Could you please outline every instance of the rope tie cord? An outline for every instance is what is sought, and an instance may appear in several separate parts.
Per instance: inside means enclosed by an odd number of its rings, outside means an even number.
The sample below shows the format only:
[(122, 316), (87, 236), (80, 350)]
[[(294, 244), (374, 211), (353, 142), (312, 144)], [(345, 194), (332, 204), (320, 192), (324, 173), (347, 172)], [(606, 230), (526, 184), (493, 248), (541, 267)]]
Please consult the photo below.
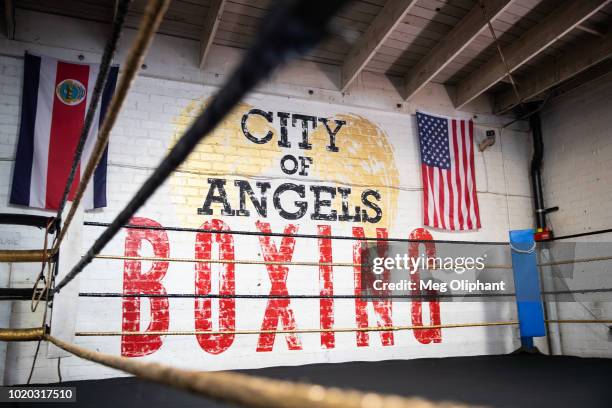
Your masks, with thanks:
[[(57, 252), (72, 221), (89, 182), (107, 146), (111, 131), (114, 125), (131, 86), (143, 62), (146, 53), (169, 5), (170, 0), (150, 0), (147, 5), (136, 38), (131, 47), (125, 64), (125, 68), (114, 93), (105, 116), (89, 160), (83, 173), (72, 204), (66, 218), (55, 247), (53, 251)], [(70, 184), (66, 187), (70, 190)]]
[[(204, 137), (208, 135), (247, 93), (251, 90), (263, 79), (267, 77), (279, 66), (290, 58), (303, 53), (313, 47), (329, 33), (331, 19), (347, 0), (331, 0), (321, 3), (319, 7), (313, 7), (309, 1), (281, 1), (271, 11), (253, 45), (246, 53), (241, 63), (218, 93), (214, 97), (209, 105), (195, 120), (136, 193), (130, 201), (96, 240), (90, 249), (54, 289), (56, 293), (77, 276), (110, 241), (169, 176), (187, 157)], [(121, 93), (124, 97), (127, 89), (120, 88)], [(88, 164), (89, 175), (94, 171)], [(162, 2), (157, 0), (153, 4)], [(164, 7), (168, 5), (165, 0)]]
[(530, 254), (535, 252), (536, 247), (536, 243), (535, 241), (529, 249), (520, 249), (516, 247), (511, 243), (509, 243), (509, 245), (512, 251), (523, 254)]
[(69, 193), (73, 184), (86, 141), (88, 137), (102, 93), (105, 87), (109, 74), (112, 61), (117, 48), (118, 42), (121, 36), (125, 18), (132, 0), (121, 0), (115, 3), (117, 6), (113, 22), (111, 34), (105, 46), (103, 54), (101, 59), (99, 72), (97, 76), (93, 92), (90, 97), (90, 103), (85, 117), (84, 122), (74, 155), (71, 167), (57, 212), (57, 218), (61, 217), (64, 208), (68, 199)]

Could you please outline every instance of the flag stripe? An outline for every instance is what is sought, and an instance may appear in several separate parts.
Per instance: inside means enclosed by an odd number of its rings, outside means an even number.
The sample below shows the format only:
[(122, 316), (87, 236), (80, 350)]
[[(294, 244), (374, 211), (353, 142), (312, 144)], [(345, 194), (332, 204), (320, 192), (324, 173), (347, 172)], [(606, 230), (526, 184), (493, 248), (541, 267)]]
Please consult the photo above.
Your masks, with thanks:
[(449, 191), (449, 230), (455, 230), (455, 200), (453, 188), (452, 175), (452, 171), (447, 174), (447, 183)]
[[(106, 192), (107, 170), (108, 144), (96, 169), (94, 175), (94, 199), (92, 207), (97, 208), (105, 207), (107, 204)], [(106, 85), (101, 100), (99, 118), (99, 126), (101, 126), (109, 104), (110, 104), (117, 80), (119, 71), (119, 66), (113, 66), (110, 70)]]
[(55, 59), (47, 57), (41, 57), (38, 95), (34, 141), (34, 151), (30, 195), (30, 206), (45, 208), (46, 204), (47, 176), (49, 161), (49, 146), (51, 123), (51, 112), (47, 107), (52, 106), (52, 102), (55, 94), (55, 86), (57, 62)]
[[(100, 111), (99, 106), (95, 112), (83, 150), (81, 158), (81, 165), (79, 168), (79, 173), (82, 177), (82, 173), (85, 169), (91, 157), (91, 153), (95, 145), (95, 141), (97, 137), (99, 126), (98, 128)], [(91, 183), (88, 183), (82, 201), (86, 208), (93, 208), (94, 196), (94, 190)], [(98, 66), (92, 66), (89, 71), (88, 88), (87, 87), (88, 95), (92, 95), (94, 91), (96, 79), (99, 71)], [(87, 98), (87, 111), (89, 110), (89, 106), (91, 103), (91, 98)]]
[(441, 224), (441, 227), (445, 229), (447, 228), (446, 224), (445, 215), (445, 208), (444, 201), (445, 193), (444, 195), (445, 188), (443, 175), (442, 174), (443, 170), (438, 167), (437, 172), (439, 186), (438, 191), (440, 196), (439, 203), (439, 212)]
[(472, 121), (467, 122), (467, 127), (465, 136), (467, 141), (468, 149), (468, 164), (467, 168), (468, 176), (468, 183), (470, 198), (470, 219), (474, 227), (476, 227), (476, 211), (474, 207), (474, 154), (474, 150), (473, 141), (471, 135), (472, 135), (470, 127)]
[(16, 161), (13, 176), (10, 203), (20, 205), (29, 205), (30, 201), (30, 186), (32, 173), (34, 149), (34, 140), (38, 95), (41, 58), (27, 53), (24, 58), (24, 72), (22, 92), (23, 106), (21, 113), (21, 124), (16, 155)]
[[(434, 171), (433, 167), (428, 167), (428, 169), (430, 180), (430, 193), (434, 198), (436, 195), (435, 193), (436, 189), (436, 185), (435, 180)], [(439, 213), (439, 204), (438, 200), (432, 200), (434, 215), (434, 227), (438, 228), (440, 227), (438, 215)]]
[(428, 170), (426, 164), (422, 163), (421, 167), (421, 171), (423, 184), (423, 196), (424, 198), (423, 207), (424, 225), (430, 225), (429, 199), (429, 195), (428, 191), (429, 187), (428, 178)]
[(455, 148), (456, 144), (452, 136), (453, 128), (453, 120), (448, 121), (449, 142), (450, 146), (449, 153), (451, 161), (451, 165), (448, 174), (448, 181), (450, 192), (449, 198), (450, 202), (452, 215), (451, 230), (455, 230), (459, 228), (458, 225), (459, 220), (458, 215), (458, 194), (455, 175), (453, 163), (455, 162)]
[(473, 123), (471, 120), (469, 123), (469, 134), (470, 140), (472, 147), (470, 150), (471, 159), (470, 162), (472, 177), (472, 182), (473, 194), (472, 194), (474, 205), (474, 209), (476, 224), (476, 228), (481, 228), (478, 199), (476, 188), (475, 170), (474, 157), (474, 148), (473, 150), (474, 138)]
[(467, 229), (473, 229), (472, 220), (470, 214), (470, 209), (471, 205), (469, 183), (468, 170), (469, 166), (467, 160), (467, 142), (465, 125), (465, 121), (460, 121), (461, 125), (462, 154), (463, 187), (465, 192), (465, 213), (467, 221)]
[(458, 220), (459, 222), (458, 229), (463, 230), (464, 228), (464, 223), (462, 207), (463, 199), (463, 192), (459, 168), (460, 162), (459, 148), (458, 144), (457, 125), (457, 121), (452, 119), (452, 133), (454, 157), (454, 172), (456, 185), (456, 189), (458, 193)]
[[(54, 94), (52, 109), (49, 150), (49, 164), (47, 177), (46, 208), (57, 208), (61, 199), (70, 170), (83, 124), (86, 107), (86, 99), (75, 105), (69, 105), (61, 100), (58, 96)], [(78, 80), (87, 90), (89, 70), (88, 65), (72, 64), (58, 61), (55, 88), (64, 80)], [(76, 176), (69, 193), (69, 199), (73, 198), (80, 178)]]

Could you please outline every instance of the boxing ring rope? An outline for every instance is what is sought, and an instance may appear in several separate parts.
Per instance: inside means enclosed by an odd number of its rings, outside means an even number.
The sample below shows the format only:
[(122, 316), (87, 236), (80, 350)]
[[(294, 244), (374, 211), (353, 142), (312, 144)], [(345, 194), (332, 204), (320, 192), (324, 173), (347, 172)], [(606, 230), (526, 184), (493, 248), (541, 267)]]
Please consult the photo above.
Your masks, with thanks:
[[(169, 226), (139, 225), (135, 224), (125, 224), (121, 228), (132, 229), (183, 232), (208, 233), (215, 234), (224, 234), (252, 236), (283, 237), (317, 239), (345, 240), (358, 241), (387, 242), (416, 243), (427, 243), (429, 242), (443, 244), (482, 245), (489, 245), (508, 246), (509, 242), (491, 241), (469, 241), (447, 240), (434, 240), (388, 237), (370, 237), (347, 235), (334, 235), (312, 234), (295, 233), (291, 234), (279, 232), (249, 231), (235, 230), (219, 230), (196, 228)], [(84, 221), (85, 226), (107, 227), (111, 225), (110, 223)]]
[[(208, 259), (181, 257), (158, 257), (136, 256), (131, 256), (104, 254), (93, 255), (93, 259), (122, 260), (142, 261), (165, 262), (194, 263), (231, 264), (276, 265), (314, 266), (321, 266), (354, 267), (363, 266), (359, 263), (337, 262), (317, 262), (295, 261), (269, 261), (247, 260), (230, 260)], [(543, 267), (565, 265), (577, 263), (583, 263), (598, 262), (612, 260), (612, 256), (603, 256), (599, 257), (578, 258), (573, 260), (564, 260), (540, 263), (537, 264), (538, 267)], [(492, 265), (485, 265), (484, 269), (512, 269), (512, 265), (506, 264)], [(431, 267), (428, 270), (435, 270), (441, 268)], [(421, 241), (436, 243), (439, 241)]]
[[(75, 336), (81, 337), (139, 336), (156, 335), (183, 336), (206, 335), (242, 335), (265, 334), (304, 334), (338, 332), (375, 332), (406, 331), (436, 329), (512, 326), (519, 325), (518, 321), (512, 320), (510, 321), (476, 322), (455, 323), (451, 324), (395, 326), (379, 326), (324, 329), (320, 328), (299, 329), (259, 330), (255, 329), (251, 330), (205, 331), (190, 330), (156, 331), (137, 332), (133, 331), (88, 331), (76, 332)], [(32, 341), (39, 340), (46, 332), (45, 328), (0, 329), (0, 341)], [(556, 319), (552, 320), (546, 319), (545, 323), (572, 324), (612, 324), (612, 319)]]
[[(514, 293), (473, 294), (469, 293), (459, 295), (451, 294), (427, 294), (429, 293), (410, 295), (357, 295), (353, 294), (337, 295), (301, 294), (285, 295), (239, 294), (230, 295), (218, 294), (203, 294), (181, 293), (157, 294), (143, 294), (113, 293), (85, 292), (81, 292), (78, 297), (88, 297), (131, 298), (195, 298), (218, 299), (355, 299), (370, 300), (393, 299), (407, 299), (436, 300), (442, 298), (446, 298), (469, 297), (474, 298), (497, 297), (515, 297)], [(606, 291), (612, 291), (611, 289)]]
[[(123, 260), (140, 261), (167, 262), (192, 263), (227, 264), (265, 265), (282, 265), (305, 266), (343, 267), (359, 267), (363, 265), (359, 263), (343, 262), (330, 262), (286, 261), (270, 261), (248, 260), (229, 260), (211, 259), (189, 258), (165, 257), (128, 256), (118, 255), (103, 255), (95, 255), (93, 259)], [(496, 269), (512, 269), (512, 265), (486, 265), (485, 268)], [(429, 270), (435, 270), (441, 268), (430, 267)]]
[(500, 321), (498, 322), (474, 322), (451, 324), (428, 325), (390, 326), (357, 327), (341, 328), (332, 328), (328, 329), (320, 328), (298, 329), (262, 330), (242, 330), (220, 331), (183, 331), (179, 330), (171, 331), (151, 331), (145, 332), (123, 331), (90, 331), (76, 332), (74, 336), (79, 336), (83, 337), (90, 336), (129, 336), (152, 335), (186, 336), (201, 335), (233, 335), (264, 334), (298, 334), (321, 333), (374, 332), (387, 332), (438, 329), (504, 326), (511, 326), (518, 325), (518, 321)]

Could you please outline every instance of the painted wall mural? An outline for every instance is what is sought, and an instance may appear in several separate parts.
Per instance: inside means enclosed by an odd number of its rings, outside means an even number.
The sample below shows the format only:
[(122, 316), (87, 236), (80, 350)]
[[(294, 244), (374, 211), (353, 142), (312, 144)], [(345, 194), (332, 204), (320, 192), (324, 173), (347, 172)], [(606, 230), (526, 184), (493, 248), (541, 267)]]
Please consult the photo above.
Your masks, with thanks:
[[(260, 331), (253, 351), (261, 353), (274, 351), (284, 343), (288, 351), (305, 350), (299, 329), (324, 329), (318, 335), (319, 350), (335, 349), (337, 334), (329, 329), (338, 328), (337, 314), (352, 314), (352, 327), (394, 326), (393, 300), (332, 299), (326, 298), (311, 300), (318, 303), (318, 309), (299, 307), (288, 295), (309, 293), (326, 296), (342, 293), (359, 295), (361, 282), (360, 267), (339, 268), (331, 265), (299, 266), (282, 264), (304, 256), (312, 262), (331, 263), (340, 259), (360, 263), (360, 241), (336, 241), (330, 236), (346, 234), (356, 237), (387, 237), (397, 218), (400, 179), (394, 150), (387, 135), (381, 128), (364, 117), (352, 114), (321, 116), (241, 104), (220, 124), (213, 134), (198, 146), (169, 181), (170, 199), (181, 226), (209, 230), (270, 232), (289, 234), (317, 234), (318, 238), (306, 239), (289, 236), (239, 236), (221, 233), (196, 233), (192, 257), (200, 259), (245, 260), (273, 262), (268, 264), (195, 263), (194, 293), (227, 295), (254, 294), (278, 296), (253, 300), (264, 306), (261, 315), (254, 311), (241, 314), (235, 298), (195, 298), (193, 305), (194, 330), (216, 332), (196, 336), (199, 348), (213, 356), (231, 349), (240, 334), (230, 333), (248, 327)], [(122, 290), (130, 294), (156, 294), (154, 298), (124, 298), (122, 325), (124, 331), (168, 331), (170, 322), (169, 303), (163, 281), (169, 266), (167, 262), (155, 262), (147, 269), (138, 261), (125, 261)], [(124, 255), (139, 256), (144, 242), (151, 246), (155, 257), (167, 257), (174, 250), (166, 232), (153, 230), (127, 230)], [(137, 357), (154, 353), (163, 346), (163, 335), (122, 336), (121, 351), (123, 356)], [(441, 324), (440, 304), (416, 301), (410, 305), (409, 323), (414, 325)], [(369, 347), (376, 335), (384, 348), (395, 345), (397, 336), (392, 330), (375, 333), (365, 330), (354, 332), (354, 347)], [(175, 141), (205, 103), (192, 102), (176, 120)], [(434, 344), (443, 341), (440, 329), (412, 330), (412, 337), (420, 344)], [(428, 230), (418, 228), (407, 232), (405, 238), (432, 239)], [(300, 314), (317, 315), (318, 325), (308, 327), (298, 324)], [(435, 254), (435, 246), (412, 243), (405, 249), (416, 256), (421, 248)], [(143, 225), (161, 225), (158, 220), (138, 216), (131, 223)], [(288, 285), (289, 275), (297, 279), (298, 285)], [(379, 250), (384, 252), (387, 242), (378, 241)], [(149, 301), (149, 308), (141, 307)]]

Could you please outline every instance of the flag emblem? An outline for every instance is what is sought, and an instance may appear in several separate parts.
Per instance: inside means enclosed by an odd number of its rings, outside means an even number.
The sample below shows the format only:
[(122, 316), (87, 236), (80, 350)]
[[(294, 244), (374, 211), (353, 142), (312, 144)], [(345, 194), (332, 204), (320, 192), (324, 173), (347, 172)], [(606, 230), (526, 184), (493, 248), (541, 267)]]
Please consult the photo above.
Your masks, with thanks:
[(86, 89), (83, 84), (78, 81), (74, 79), (65, 79), (58, 84), (56, 88), (56, 94), (59, 99), (65, 104), (71, 106), (77, 105), (82, 102), (85, 98), (86, 94)]

